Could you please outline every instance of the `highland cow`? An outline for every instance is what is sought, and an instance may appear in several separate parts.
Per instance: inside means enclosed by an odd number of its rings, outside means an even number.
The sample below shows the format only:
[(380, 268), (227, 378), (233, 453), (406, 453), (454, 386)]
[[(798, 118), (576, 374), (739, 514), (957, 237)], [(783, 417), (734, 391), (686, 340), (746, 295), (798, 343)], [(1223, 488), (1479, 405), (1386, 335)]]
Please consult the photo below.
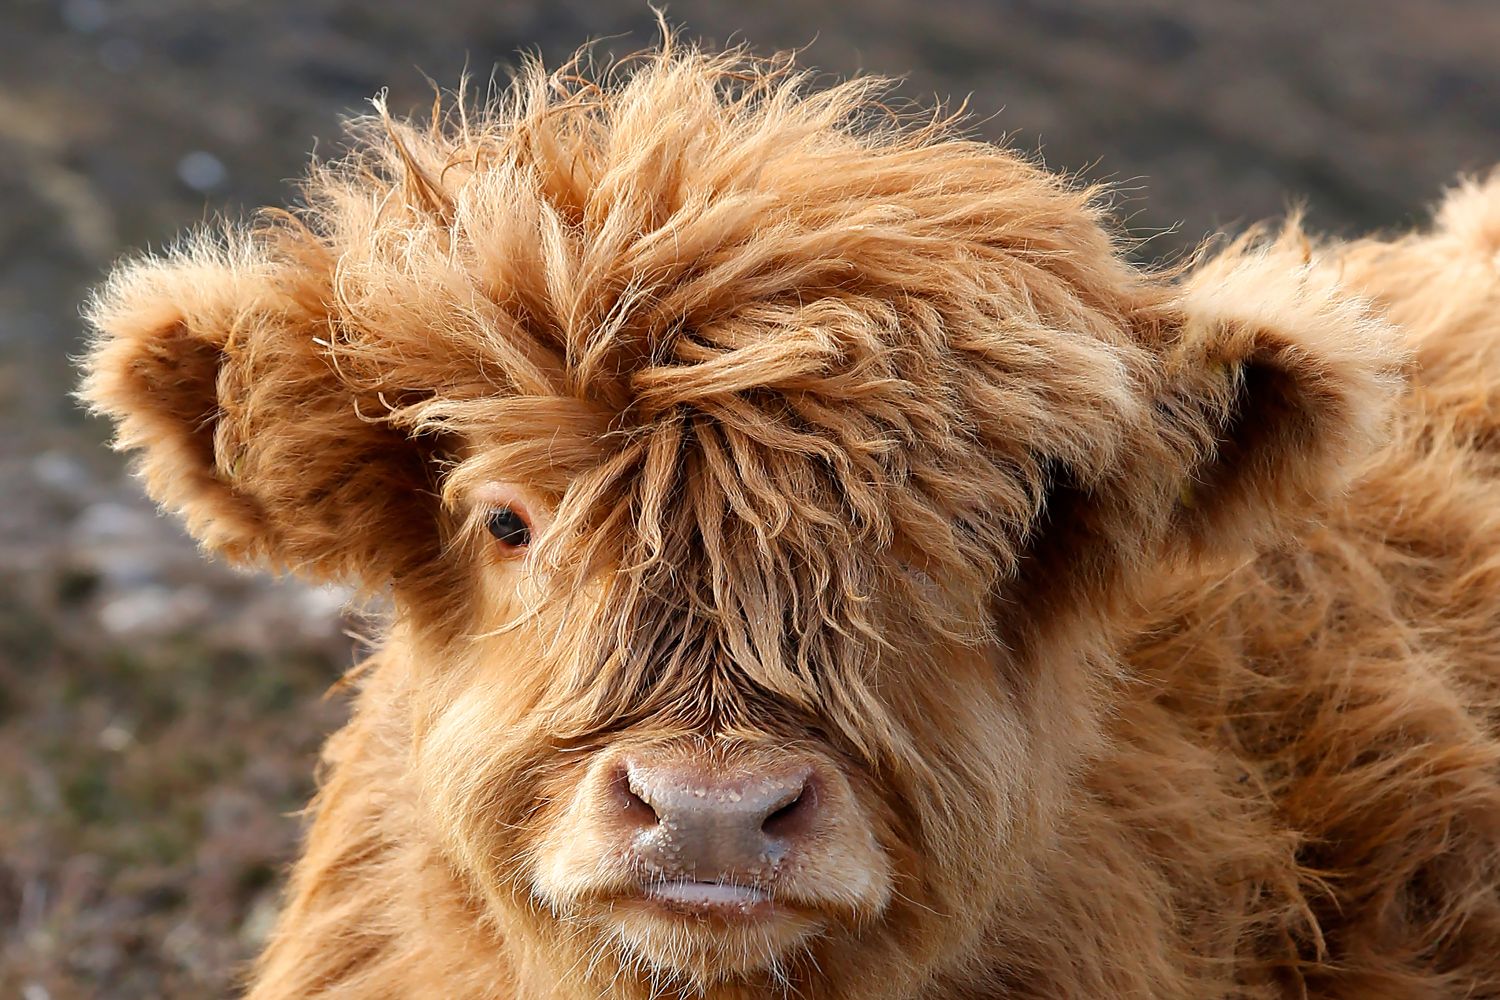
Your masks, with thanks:
[(918, 121), (889, 112), (878, 80), (815, 88), (791, 60), (707, 53), (672, 40), (612, 69), (524, 67), (503, 95), (477, 108), (463, 100), (422, 127), (380, 113), (356, 123), (350, 156), (312, 168), (301, 206), (122, 265), (93, 301), (85, 396), (138, 455), (150, 491), (215, 555), (389, 595), (384, 644), (358, 670), (354, 717), (326, 748), (326, 770), (280, 920), (252, 976), (251, 997), (638, 998), (1435, 998), (1500, 994), (1500, 182), (1460, 186), (1428, 232), (1387, 242), (1314, 243), (1292, 222), (1166, 272), (1130, 263), (1101, 193), (965, 134), (952, 116)]

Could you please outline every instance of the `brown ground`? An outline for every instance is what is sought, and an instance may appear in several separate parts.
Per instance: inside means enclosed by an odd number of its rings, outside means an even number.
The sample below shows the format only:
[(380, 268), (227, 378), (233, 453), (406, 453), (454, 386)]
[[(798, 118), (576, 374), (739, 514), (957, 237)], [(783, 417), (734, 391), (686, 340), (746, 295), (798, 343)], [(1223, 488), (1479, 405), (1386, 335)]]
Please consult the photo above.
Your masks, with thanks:
[[(314, 750), (343, 709), (322, 693), (352, 659), (334, 595), (269, 583), (202, 564), (175, 526), (158, 519), (101, 444), (106, 430), (78, 414), (65, 395), (78, 342), (77, 302), (113, 257), (129, 246), (159, 245), (211, 212), (283, 200), (315, 138), (333, 149), (338, 117), (387, 84), (397, 109), (429, 102), (424, 74), (451, 85), (466, 63), (480, 76), (523, 46), (557, 59), (583, 38), (634, 32), (604, 45), (619, 54), (650, 38), (645, 3), (349, 0), (8, 0), (0, 4), (0, 995), (45, 999), (222, 995), (266, 929), (280, 870), (296, 840), (294, 810), (308, 795)], [(1051, 165), (1121, 182), (1133, 226), (1143, 235), (1161, 230), (1144, 255), (1178, 253), (1215, 228), (1278, 213), (1295, 198), (1309, 201), (1315, 226), (1340, 232), (1408, 225), (1452, 174), (1500, 162), (1500, 8), (1490, 0), (1262, 0), (1258, 4), (1180, 0), (922, 0), (765, 0), (752, 4), (679, 0), (669, 14), (708, 39), (748, 39), (761, 48), (809, 45), (808, 60), (830, 71), (908, 72), (907, 97), (971, 94), (984, 133), (1042, 152)]]

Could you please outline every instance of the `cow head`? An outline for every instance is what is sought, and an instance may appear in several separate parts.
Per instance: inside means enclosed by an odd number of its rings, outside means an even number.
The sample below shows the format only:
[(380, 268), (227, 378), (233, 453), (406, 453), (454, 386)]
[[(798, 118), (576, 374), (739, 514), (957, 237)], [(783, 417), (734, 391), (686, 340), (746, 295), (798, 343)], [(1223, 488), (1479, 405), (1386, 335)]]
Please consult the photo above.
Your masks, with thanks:
[(1021, 893), (1098, 741), (1096, 720), (1120, 672), (1110, 633), (1142, 582), (1233, 549), (1326, 494), (1377, 430), (1391, 370), (1373, 326), (1289, 243), (1238, 247), (1185, 283), (1130, 267), (1103, 227), (1097, 199), (1006, 150), (957, 135), (952, 123), (893, 120), (868, 79), (815, 91), (791, 65), (668, 46), (595, 80), (529, 66), (493, 107), (452, 113), (422, 130), (379, 115), (358, 124), (350, 158), (314, 169), (300, 210), (122, 266), (96, 299), (86, 398), (119, 422), (121, 447), (138, 450), (150, 489), (212, 550), (233, 560), (388, 589), (395, 610), (389, 659), (404, 705), (400, 737), (427, 838), (525, 958), (559, 980), (631, 989), (787, 984), (807, 993), (894, 994), (963, 956), (990, 917)]

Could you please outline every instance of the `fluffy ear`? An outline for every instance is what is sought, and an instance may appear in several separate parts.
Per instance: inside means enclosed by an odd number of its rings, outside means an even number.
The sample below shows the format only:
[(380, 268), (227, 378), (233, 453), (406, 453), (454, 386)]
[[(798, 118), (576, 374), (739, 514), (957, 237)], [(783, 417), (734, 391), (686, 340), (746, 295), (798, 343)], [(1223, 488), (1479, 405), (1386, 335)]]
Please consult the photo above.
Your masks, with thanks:
[(320, 579), (354, 579), (373, 586), (412, 571), (440, 550), (431, 467), (425, 448), (379, 419), (380, 401), (345, 381), (325, 351), (334, 325), (327, 310), (331, 269), (315, 256), (276, 249), (276, 242), (234, 232), (221, 241), (201, 236), (166, 255), (122, 264), (93, 299), (87, 313), (95, 334), (84, 362), (83, 400), (117, 424), (116, 447), (137, 453), (148, 490), (161, 504), (184, 517), (191, 533), (208, 549), (237, 562), (273, 566)]
[(1339, 287), (1334, 266), (1312, 262), (1306, 242), (1294, 229), (1269, 246), (1244, 240), (1194, 272), (1184, 285), (1175, 328), (1166, 341), (1160, 412), (1187, 460), (1179, 486), (1171, 537), (1195, 552), (1237, 547), (1292, 517), (1313, 512), (1341, 489), (1388, 432), (1391, 406), (1403, 382), (1404, 353), (1396, 330), (1370, 312), (1363, 301)]

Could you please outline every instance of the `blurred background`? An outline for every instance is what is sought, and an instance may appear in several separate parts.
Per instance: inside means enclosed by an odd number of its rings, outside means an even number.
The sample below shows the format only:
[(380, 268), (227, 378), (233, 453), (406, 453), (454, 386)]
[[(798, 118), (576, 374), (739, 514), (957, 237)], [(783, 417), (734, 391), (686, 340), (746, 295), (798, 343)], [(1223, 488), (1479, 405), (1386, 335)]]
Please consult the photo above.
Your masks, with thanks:
[[(0, 0), (0, 997), (220, 997), (266, 935), (321, 741), (345, 711), (328, 689), (356, 655), (339, 611), (343, 595), (235, 574), (202, 561), (175, 525), (158, 517), (105, 444), (108, 430), (73, 406), (71, 357), (81, 349), (78, 303), (122, 251), (164, 244), (187, 225), (285, 200), (310, 150), (336, 151), (341, 118), (386, 86), (394, 109), (424, 109), (432, 100), (427, 78), (451, 87), (465, 66), (482, 79), (529, 48), (556, 62), (589, 37), (620, 55), (651, 41), (653, 18), (644, 0), (296, 0)], [(673, 0), (668, 17), (712, 43), (746, 41), (761, 50), (806, 46), (804, 61), (841, 75), (863, 70), (905, 76), (904, 97), (969, 96), (983, 134), (1041, 154), (1049, 166), (1120, 184), (1123, 211), (1149, 259), (1181, 254), (1214, 230), (1238, 227), (1305, 200), (1314, 227), (1337, 234), (1412, 226), (1450, 178), (1500, 162), (1500, 4), (1490, 0), (812, 0)]]

